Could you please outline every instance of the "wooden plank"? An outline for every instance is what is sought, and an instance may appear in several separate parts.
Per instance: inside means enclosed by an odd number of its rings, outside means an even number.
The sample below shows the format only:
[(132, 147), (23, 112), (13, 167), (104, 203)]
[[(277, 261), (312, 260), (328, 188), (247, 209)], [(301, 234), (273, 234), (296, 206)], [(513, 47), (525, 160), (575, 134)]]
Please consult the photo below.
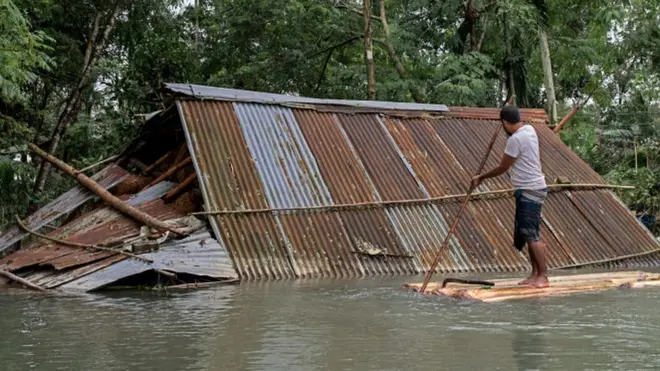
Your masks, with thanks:
[[(447, 296), (452, 298), (474, 300), (485, 302), (499, 302), (507, 300), (543, 297), (609, 290), (622, 287), (637, 288), (660, 286), (660, 274), (640, 271), (630, 271), (626, 272), (614, 272), (576, 275), (556, 276), (550, 278), (550, 288), (537, 288), (517, 285), (521, 278), (511, 279), (499, 279), (489, 280), (495, 284), (492, 288), (483, 288), (473, 285), (459, 284), (461, 285), (449, 284), (446, 288), (441, 288), (441, 282), (435, 282), (428, 285), (424, 294), (431, 295)], [(414, 290), (419, 291), (421, 283), (411, 283), (403, 286)]]

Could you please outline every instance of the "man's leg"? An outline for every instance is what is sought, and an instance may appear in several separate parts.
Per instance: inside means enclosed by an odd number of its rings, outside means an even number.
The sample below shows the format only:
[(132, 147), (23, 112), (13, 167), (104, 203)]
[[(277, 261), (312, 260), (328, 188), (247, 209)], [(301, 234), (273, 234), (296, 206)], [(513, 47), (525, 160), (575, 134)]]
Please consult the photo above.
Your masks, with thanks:
[(532, 267), (532, 272), (529, 277), (519, 283), (519, 285), (529, 285), (531, 280), (535, 278), (538, 274), (538, 266), (537, 262), (535, 258), (534, 251), (531, 246), (532, 245), (528, 243), (528, 250), (530, 258), (530, 263)]
[(547, 264), (546, 260), (545, 251), (546, 245), (541, 241), (529, 242), (530, 256), (533, 261), (533, 267), (535, 263), (537, 268), (537, 272), (535, 276), (530, 280), (528, 284), (534, 287), (538, 287), (540, 288), (549, 286), (549, 282), (547, 276)]

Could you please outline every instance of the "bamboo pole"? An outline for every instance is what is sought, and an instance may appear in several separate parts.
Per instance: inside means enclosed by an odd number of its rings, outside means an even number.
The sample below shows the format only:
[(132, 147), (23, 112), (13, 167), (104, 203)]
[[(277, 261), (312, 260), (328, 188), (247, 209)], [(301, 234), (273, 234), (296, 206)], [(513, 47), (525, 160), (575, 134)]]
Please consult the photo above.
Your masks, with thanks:
[[(430, 198), (388, 201), (384, 202), (369, 202), (345, 204), (339, 204), (323, 206), (300, 207), (280, 208), (269, 208), (242, 210), (225, 210), (205, 211), (190, 213), (191, 216), (247, 214), (279, 212), (302, 212), (325, 211), (337, 211), (342, 210), (375, 207), (402, 206), (433, 203), (458, 199), (465, 197), (468, 194), (457, 194)], [(553, 184), (547, 186), (550, 191), (570, 188), (623, 189), (634, 189), (634, 186), (603, 184)], [(503, 195), (508, 193), (512, 193), (515, 189), (511, 188), (502, 190), (481, 192), (472, 193), (472, 198), (485, 198), (489, 196)]]
[(143, 188), (143, 190), (147, 189), (161, 182), (167, 178), (175, 173), (176, 171), (192, 162), (192, 158), (190, 156), (178, 163), (177, 163), (151, 182), (150, 184)]
[(4, 276), (10, 279), (11, 280), (18, 282), (28, 287), (44, 292), (46, 291), (46, 289), (29, 281), (22, 278), (8, 271), (4, 270), (0, 270), (0, 275)]
[(187, 187), (196, 179), (197, 175), (194, 172), (191, 174), (182, 182), (176, 187), (169, 192), (164, 197), (164, 201), (168, 201), (175, 197)]
[(33, 143), (29, 143), (28, 146), (31, 150), (46, 161), (54, 165), (62, 171), (74, 178), (82, 185), (101, 198), (111, 206), (119, 211), (148, 226), (161, 231), (170, 231), (176, 234), (185, 235), (185, 233), (181, 232), (177, 229), (171, 227), (165, 223), (137, 209), (122, 201), (102, 187), (97, 183), (71, 166), (44, 151)]
[(148, 175), (157, 167), (164, 162), (167, 158), (171, 156), (173, 152), (169, 151), (166, 153), (146, 168), (140, 173), (143, 175)]
[[(425, 289), (432, 277), (433, 273), (437, 266), (441, 258), (443, 253), (447, 246), (451, 237), (455, 230), (462, 214), (469, 201), (471, 194), (474, 189), (471, 183), (467, 193), (459, 210), (440, 248), (436, 254), (435, 258), (425, 277), (424, 281), (420, 290), (421, 293), (424, 293)], [(480, 174), (482, 171), (501, 129), (501, 125), (498, 125), (492, 137), (485, 154), (476, 172), (476, 175)]]
[(78, 171), (82, 172), (86, 172), (98, 166), (114, 160), (120, 157), (119, 155), (115, 155), (88, 166)]
[(48, 236), (39, 233), (28, 228), (21, 220), (17, 215), (16, 217), (17, 223), (24, 231), (39, 238), (59, 244), (72, 247), (87, 249), (95, 249), (101, 251), (111, 252), (119, 254), (149, 263), (152, 263), (153, 261), (147, 258), (136, 255), (128, 252), (100, 246), (77, 243), (58, 239)]

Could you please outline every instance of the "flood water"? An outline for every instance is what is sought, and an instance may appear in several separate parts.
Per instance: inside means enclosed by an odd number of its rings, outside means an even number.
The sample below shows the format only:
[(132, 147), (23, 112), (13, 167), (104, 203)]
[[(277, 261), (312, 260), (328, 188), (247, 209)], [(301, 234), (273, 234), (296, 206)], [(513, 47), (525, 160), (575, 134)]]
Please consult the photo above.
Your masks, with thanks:
[(489, 304), (458, 302), (450, 299), (422, 296), (399, 289), (403, 283), (416, 277), (343, 281), (295, 281), (243, 284), (168, 295), (129, 292), (64, 296), (28, 294), (12, 291), (0, 293), (0, 369), (5, 370), (635, 370), (660, 368), (660, 289), (621, 290), (564, 297)]

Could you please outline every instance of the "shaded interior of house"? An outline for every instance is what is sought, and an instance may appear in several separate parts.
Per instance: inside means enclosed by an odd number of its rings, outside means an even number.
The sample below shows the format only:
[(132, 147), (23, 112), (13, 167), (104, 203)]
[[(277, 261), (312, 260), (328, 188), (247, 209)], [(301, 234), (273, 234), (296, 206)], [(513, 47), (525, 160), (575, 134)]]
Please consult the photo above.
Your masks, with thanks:
[[(184, 236), (153, 229), (116, 210), (82, 185), (73, 188), (0, 235), (1, 269), (45, 289), (90, 291), (120, 287), (193, 288), (244, 280), (325, 277), (335, 278), (386, 275), (412, 275), (427, 272), (440, 247), (490, 139), (499, 124), (499, 109), (368, 101), (325, 100), (182, 84), (164, 85), (165, 109), (148, 115), (140, 137), (130, 142), (114, 161), (105, 164), (90, 178), (127, 204), (159, 220), (187, 231)], [(544, 210), (542, 232), (547, 245), (550, 269), (587, 267), (632, 268), (657, 266), (660, 261), (660, 246), (650, 232), (631, 214), (601, 177), (574, 153), (547, 126), (544, 110), (522, 109), (523, 120), (535, 127), (539, 135), (544, 173), (551, 188)], [(527, 257), (512, 248), (514, 202), (509, 181), (505, 176), (485, 181), (472, 198), (436, 270), (441, 273), (521, 272), (531, 269)], [(485, 168), (496, 166), (503, 152), (506, 135), (500, 133)]]

